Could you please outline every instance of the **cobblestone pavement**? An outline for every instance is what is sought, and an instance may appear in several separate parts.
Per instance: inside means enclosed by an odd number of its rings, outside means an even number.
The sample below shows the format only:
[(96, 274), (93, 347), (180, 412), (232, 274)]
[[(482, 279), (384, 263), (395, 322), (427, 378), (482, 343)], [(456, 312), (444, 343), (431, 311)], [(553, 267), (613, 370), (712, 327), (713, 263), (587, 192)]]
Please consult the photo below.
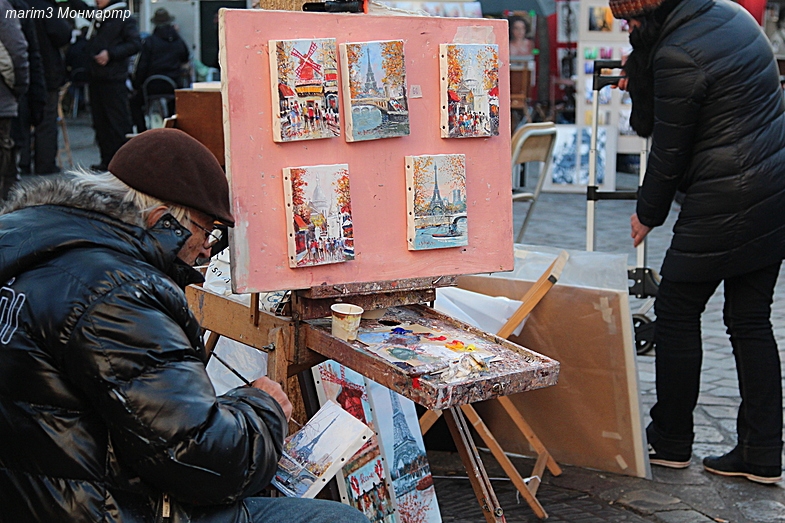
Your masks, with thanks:
[[(735, 415), (739, 402), (736, 377), (731, 350), (722, 321), (722, 288), (710, 301), (703, 319), (704, 356), (701, 393), (695, 415), (697, 433), (692, 466), (680, 471), (653, 467), (653, 481), (565, 466), (563, 475), (555, 478), (546, 472), (538, 496), (553, 522), (629, 522), (660, 521), (666, 523), (732, 522), (737, 523), (766, 523), (785, 522), (785, 491), (782, 485), (762, 486), (743, 479), (721, 478), (704, 472), (699, 461), (706, 455), (726, 452), (735, 445)], [(577, 250), (585, 249), (586, 199), (580, 194), (542, 193), (525, 236), (525, 243)], [(456, 455), (444, 452), (429, 452), (444, 522), (484, 522), (468, 481), (460, 477), (465, 474)], [(634, 201), (602, 201), (597, 208), (596, 250), (627, 254), (632, 266), (636, 260), (629, 236), (629, 217), (634, 209)], [(500, 478), (492, 483), (509, 522), (538, 521), (524, 501), (517, 499), (516, 492), (490, 454), (483, 457), (490, 476)], [(71, 147), (75, 163), (85, 166), (98, 162), (99, 157), (88, 115), (83, 113), (75, 120), (67, 120)], [(677, 212), (675, 207), (665, 225), (652, 231), (648, 240), (648, 267), (659, 269), (670, 239)], [(655, 401), (653, 354), (637, 357), (642, 410), (648, 424), (648, 410)], [(785, 279), (781, 275), (776, 292), (772, 320), (781, 352), (785, 345)], [(619, 173), (616, 180), (619, 190), (636, 187), (637, 175)], [(527, 203), (514, 203), (515, 231), (523, 220)], [(517, 458), (513, 460), (525, 476), (531, 468), (532, 461)], [(631, 298), (631, 310), (636, 310), (639, 301)]]

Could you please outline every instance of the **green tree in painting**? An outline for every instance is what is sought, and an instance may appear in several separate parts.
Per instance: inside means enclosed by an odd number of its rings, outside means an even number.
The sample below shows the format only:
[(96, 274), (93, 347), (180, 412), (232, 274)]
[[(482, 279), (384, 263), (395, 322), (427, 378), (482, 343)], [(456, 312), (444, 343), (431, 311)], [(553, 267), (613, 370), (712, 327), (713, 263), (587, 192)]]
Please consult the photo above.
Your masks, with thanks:
[(303, 176), (305, 173), (305, 169), (297, 168), (290, 170), (290, 174), (292, 193), (292, 204), (294, 214), (299, 215), (307, 225), (310, 221), (310, 210), (307, 204), (304, 193), (304, 187), (308, 185)]
[(395, 93), (396, 96), (400, 96), (400, 93), (404, 86), (405, 78), (405, 73), (403, 57), (403, 41), (388, 41), (380, 43), (382, 60), (382, 67), (384, 74), (382, 81), (389, 88), (391, 93)]
[(463, 49), (457, 45), (447, 45), (447, 75), (448, 89), (453, 91), (457, 90), (461, 83), (464, 75), (463, 66), (466, 60), (466, 57)]

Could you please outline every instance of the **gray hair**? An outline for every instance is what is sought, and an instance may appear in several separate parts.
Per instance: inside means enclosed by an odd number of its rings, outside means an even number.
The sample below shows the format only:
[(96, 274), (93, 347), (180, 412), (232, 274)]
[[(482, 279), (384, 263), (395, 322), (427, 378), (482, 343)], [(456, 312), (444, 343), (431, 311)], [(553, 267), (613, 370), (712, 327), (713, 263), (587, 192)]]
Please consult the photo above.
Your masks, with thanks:
[(175, 219), (184, 224), (184, 221), (190, 219), (190, 210), (182, 206), (163, 201), (134, 189), (126, 184), (109, 172), (97, 173), (77, 168), (69, 173), (77, 184), (86, 189), (95, 193), (104, 195), (113, 200), (117, 200), (124, 204), (131, 204), (139, 213), (139, 220), (143, 226), (151, 211), (160, 206), (166, 206)]
[(62, 205), (99, 212), (140, 227), (147, 228), (147, 219), (152, 210), (162, 205), (167, 207), (171, 215), (184, 226), (191, 215), (191, 210), (185, 207), (160, 200), (130, 187), (109, 172), (99, 173), (78, 168), (60, 176), (49, 176), (21, 182), (12, 188), (9, 198), (0, 212), (4, 214), (26, 207), (41, 205)]

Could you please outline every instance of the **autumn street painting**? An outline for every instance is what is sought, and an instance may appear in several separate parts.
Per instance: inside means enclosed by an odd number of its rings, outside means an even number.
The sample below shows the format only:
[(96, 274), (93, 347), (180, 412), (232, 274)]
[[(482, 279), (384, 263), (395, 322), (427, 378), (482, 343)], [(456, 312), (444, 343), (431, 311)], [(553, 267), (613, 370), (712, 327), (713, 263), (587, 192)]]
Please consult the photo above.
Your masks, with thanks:
[(409, 135), (410, 129), (405, 77), (404, 44), (403, 40), (385, 41), (341, 44), (341, 62), (343, 78), (349, 80), (344, 82), (344, 97), (346, 116), (346, 141), (371, 140)]
[[(360, 510), (373, 523), (405, 523), (396, 518), (392, 485), (389, 479), (389, 472), (382, 459), (380, 444), (375, 434), (349, 459), (338, 474), (338, 487), (343, 501)], [(375, 431), (376, 423), (369, 400), (365, 379), (362, 375), (332, 360), (329, 360), (312, 368), (319, 397), (321, 403), (331, 400), (339, 404), (343, 409)]]
[(409, 250), (421, 250), (463, 246), (468, 245), (466, 191), (465, 155), (459, 154), (406, 156), (408, 244)]
[(338, 94), (337, 49), (335, 39), (300, 39), (294, 40), (269, 41), (273, 107), (273, 138), (275, 142), (283, 142), (337, 137), (340, 135), (339, 100)]
[(293, 268), (345, 262), (354, 258), (354, 246), (348, 164), (283, 168), (287, 218), (289, 257), (289, 265)]
[(441, 117), (441, 136), (445, 138), (464, 138), (497, 136), (499, 132), (499, 72), (498, 45), (482, 44), (440, 44), (441, 95), (442, 104)]

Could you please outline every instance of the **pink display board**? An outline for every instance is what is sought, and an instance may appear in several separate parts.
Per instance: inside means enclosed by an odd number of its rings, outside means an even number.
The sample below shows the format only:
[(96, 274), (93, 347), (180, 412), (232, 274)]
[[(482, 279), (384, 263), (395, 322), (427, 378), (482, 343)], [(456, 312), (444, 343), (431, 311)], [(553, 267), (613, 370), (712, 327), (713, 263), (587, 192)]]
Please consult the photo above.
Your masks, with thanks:
[[(236, 225), (230, 235), (232, 283), (235, 292), (246, 293), (400, 279), (511, 270), (513, 266), (508, 55), (508, 22), (501, 20), (315, 13), (242, 9), (220, 11), (220, 31), (226, 165)], [(273, 142), (273, 105), (271, 87), (269, 41), (333, 37), (337, 43), (403, 39), (411, 132), (408, 136), (347, 143), (344, 126), (339, 137), (281, 143)], [(354, 258), (346, 263), (290, 268), (283, 174), (284, 167), (348, 163), (351, 182)], [(466, 159), (466, 215), (471, 224), (467, 246), (410, 252), (407, 241), (407, 194), (405, 156), (463, 154)], [(499, 135), (485, 138), (441, 139), (439, 44), (456, 42), (499, 44)], [(338, 90), (343, 118), (343, 92)], [(346, 80), (338, 77), (339, 87)]]

